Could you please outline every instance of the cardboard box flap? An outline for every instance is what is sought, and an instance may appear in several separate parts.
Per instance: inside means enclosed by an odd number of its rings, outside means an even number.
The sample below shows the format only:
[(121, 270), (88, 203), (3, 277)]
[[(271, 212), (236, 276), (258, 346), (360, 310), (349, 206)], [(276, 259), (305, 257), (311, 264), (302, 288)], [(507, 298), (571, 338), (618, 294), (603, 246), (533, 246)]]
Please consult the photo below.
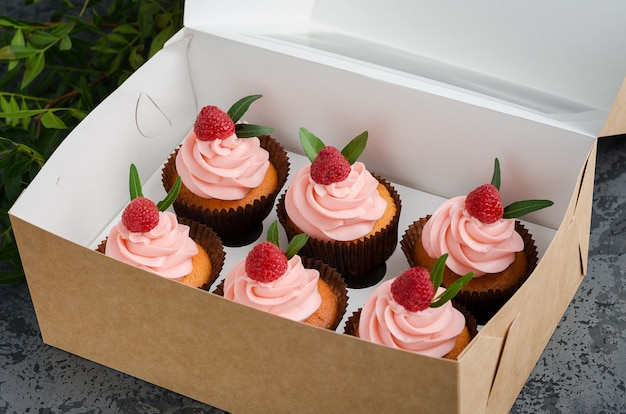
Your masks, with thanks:
[[(128, 201), (128, 170), (131, 163), (136, 163), (143, 183), (148, 181), (179, 142), (195, 119), (196, 104), (188, 69), (187, 52), (190, 38), (181, 38), (156, 54), (150, 61), (138, 70), (119, 88), (87, 116), (61, 144), (29, 186), (21, 195), (11, 209), (13, 214), (67, 239), (86, 246), (92, 242), (123, 208)], [(41, 208), (42, 204), (55, 208)]]
[(459, 413), (469, 414), (476, 413), (484, 413), (488, 403), (489, 397), (495, 378), (500, 357), (506, 336), (501, 337), (485, 335), (478, 335), (467, 347), (460, 356), (459, 361), (459, 382), (462, 388), (459, 392), (460, 397), (459, 409)]
[[(511, 4), (505, 7), (493, 0), (476, 4), (457, 1), (435, 4), (425, 1), (397, 0), (390, 2), (375, 2), (312, 0), (292, 2), (277, 0), (265, 2), (262, 7), (244, 0), (222, 3), (214, 1), (186, 1), (185, 23), (187, 27), (298, 55), (298, 49), (316, 50), (317, 54), (340, 58), (335, 64), (352, 60), (397, 71), (449, 89), (456, 88), (521, 108), (557, 120), (596, 136), (610, 107), (613, 94), (624, 75), (622, 68), (626, 66), (626, 56), (616, 56), (609, 48), (597, 48), (598, 44), (625, 44), (620, 29), (626, 5), (613, 3), (600, 6), (580, 1), (573, 2), (562, 0), (556, 3)], [(614, 62), (598, 68), (597, 62)], [(604, 79), (600, 86), (594, 81), (597, 77)]]
[(606, 121), (599, 136), (604, 137), (622, 135), (626, 134), (626, 78), (624, 80)]

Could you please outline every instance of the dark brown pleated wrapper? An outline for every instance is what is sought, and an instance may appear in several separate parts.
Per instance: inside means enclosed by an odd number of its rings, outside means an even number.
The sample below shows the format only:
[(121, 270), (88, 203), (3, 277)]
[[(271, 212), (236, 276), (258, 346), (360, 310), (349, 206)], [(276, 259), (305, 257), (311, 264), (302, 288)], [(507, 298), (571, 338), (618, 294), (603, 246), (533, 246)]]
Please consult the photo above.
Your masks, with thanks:
[[(206, 209), (201, 206), (193, 204), (179, 197), (173, 205), (178, 216), (192, 219), (211, 227), (220, 237), (224, 245), (236, 247), (247, 245), (258, 239), (262, 232), (262, 222), (271, 212), (278, 194), (286, 182), (289, 171), (290, 165), (287, 153), (281, 145), (269, 135), (259, 136), (261, 147), (268, 151), (270, 161), (278, 173), (278, 183), (276, 189), (270, 194), (254, 201), (254, 203), (234, 209)], [(178, 147), (170, 156), (164, 166), (162, 173), (162, 182), (165, 190), (169, 192), (177, 176), (175, 161)]]
[[(468, 310), (461, 304), (453, 300), (452, 305), (464, 315), (466, 323), (470, 336), (470, 340), (474, 338), (478, 333), (476, 320), (469, 310)], [(362, 308), (360, 308), (356, 311), (354, 311), (352, 315), (348, 317), (344, 326), (344, 334), (352, 336), (359, 337), (358, 332), (359, 323), (361, 314)]]
[[(519, 275), (514, 283), (505, 289), (497, 289), (487, 288), (481, 291), (469, 291), (467, 286), (460, 291), (455, 298), (455, 302), (460, 303), (469, 310), (479, 324), (484, 325), (515, 293), (528, 278), (535, 268), (538, 261), (538, 255), (534, 240), (526, 228), (520, 222), (516, 220), (515, 225), (515, 229), (521, 236), (524, 242), (524, 253), (527, 263), (527, 268), (525, 273)], [(421, 246), (421, 240), (423, 227), (430, 217), (430, 215), (412, 223), (405, 232), (400, 243), (403, 252), (410, 266), (420, 266), (427, 267), (422, 264), (417, 262), (414, 254), (414, 250), (417, 245)], [(453, 273), (446, 265), (445, 272)]]
[[(379, 231), (360, 240), (348, 241), (324, 241), (310, 237), (305, 245), (300, 251), (303, 256), (314, 257), (337, 269), (343, 276), (349, 288), (361, 288), (371, 286), (377, 283), (384, 277), (386, 260), (391, 256), (397, 246), (398, 238), (398, 223), (401, 210), (401, 201), (399, 195), (393, 186), (386, 180), (375, 175), (373, 176), (387, 188), (394, 201), (396, 208), (396, 213), (388, 225)], [(285, 193), (283, 193), (277, 204), (277, 214), (279, 221), (285, 230), (289, 241), (296, 235), (303, 232), (288, 219), (285, 207)]]
[[(224, 264), (225, 256), (225, 252), (219, 236), (211, 229), (205, 225), (189, 219), (178, 217), (179, 223), (190, 227), (190, 237), (204, 249), (208, 255), (211, 263), (211, 274), (207, 283), (199, 288), (208, 291), (213, 283), (217, 280)], [(107, 240), (105, 238), (99, 245), (96, 250), (104, 255)]]
[[(308, 269), (316, 269), (319, 271), (321, 279), (326, 282), (338, 299), (338, 313), (335, 323), (328, 329), (336, 330), (346, 311), (348, 302), (347, 286), (344, 281), (343, 277), (333, 268), (317, 259), (305, 257), (301, 257), (302, 262), (304, 267)], [(216, 287), (213, 293), (224, 297), (224, 281), (222, 280)]]

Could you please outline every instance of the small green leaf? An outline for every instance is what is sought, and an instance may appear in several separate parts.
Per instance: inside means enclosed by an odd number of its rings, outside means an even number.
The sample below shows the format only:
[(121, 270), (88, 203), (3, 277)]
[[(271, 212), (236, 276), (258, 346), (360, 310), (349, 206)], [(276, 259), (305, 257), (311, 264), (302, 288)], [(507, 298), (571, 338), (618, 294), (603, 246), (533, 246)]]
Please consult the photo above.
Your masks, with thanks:
[(368, 134), (367, 131), (364, 131), (355, 137), (341, 150), (341, 154), (347, 159), (350, 164), (354, 164), (355, 161), (359, 159), (365, 148), (367, 144), (367, 138)]
[(12, 39), (11, 44), (13, 46), (25, 46), (26, 44), (23, 34), (22, 30), (18, 29)]
[(138, 45), (131, 48), (128, 61), (132, 69), (136, 69), (140, 67), (144, 62), (145, 64), (145, 59), (141, 54), (142, 49), (143, 51), (143, 45)]
[(4, 96), (0, 95), (0, 108), (2, 111), (3, 112), (11, 112), (9, 103)]
[(269, 134), (275, 130), (273, 128), (259, 125), (249, 124), (235, 124), (235, 132), (238, 138), (244, 138), (257, 137)]
[(471, 272), (456, 280), (440, 295), (431, 303), (430, 307), (436, 308), (441, 306), (448, 301), (454, 297), (472, 278), (474, 276), (474, 272)]
[(25, 64), (25, 70), (22, 81), (21, 86), (22, 89), (32, 82), (42, 71), (45, 65), (45, 58), (43, 52), (36, 55), (30, 57), (26, 59)]
[(173, 204), (177, 197), (179, 193), (181, 186), (181, 182), (182, 182), (179, 176), (165, 198), (157, 204), (158, 210), (163, 212), (169, 208)]
[(105, 38), (107, 41), (112, 43), (124, 45), (129, 43), (129, 40), (124, 36), (120, 34), (116, 33), (110, 33), (105, 36)]
[[(18, 104), (15, 98), (15, 96), (11, 96), (10, 100), (9, 101), (9, 113), (19, 113), (20, 109)], [(15, 117), (12, 117), (11, 122), (11, 126), (14, 127), (18, 125), (20, 121), (19, 115)], [(9, 119), (7, 116), (7, 120)]]
[(301, 144), (306, 155), (312, 163), (317, 156), (320, 150), (325, 147), (325, 145), (322, 140), (306, 129), (301, 127), (299, 131), (299, 135)]
[(170, 39), (175, 32), (176, 28), (173, 26), (167, 26), (156, 35), (152, 40), (149, 52), (149, 58), (153, 56), (160, 50), (162, 49), (166, 41)]
[(521, 217), (532, 212), (545, 208), (552, 206), (554, 203), (550, 200), (524, 200), (522, 201), (514, 202), (504, 208), (503, 218), (509, 219)]
[(28, 40), (29, 44), (40, 47), (45, 47), (55, 43), (59, 38), (47, 32), (40, 30), (35, 30), (28, 36)]
[(275, 221), (269, 226), (267, 236), (267, 241), (268, 241), (274, 244), (279, 247), (280, 247), (278, 227), (278, 223), (279, 222)]
[(114, 28), (112, 31), (114, 33), (126, 34), (131, 35), (136, 35), (139, 33), (137, 29), (133, 26), (129, 24), (123, 24)]
[(47, 111), (42, 115), (41, 120), (42, 124), (47, 128), (62, 129), (66, 129), (67, 127), (63, 121), (51, 111)]
[(70, 37), (66, 35), (62, 37), (60, 42), (59, 44), (59, 48), (62, 52), (63, 51), (71, 50), (72, 46), (72, 41)]
[(32, 160), (27, 158), (23, 158), (18, 161), (16, 161), (3, 173), (10, 177), (21, 177), (29, 170)]
[[(21, 120), (21, 125), (24, 130), (27, 130), (30, 119), (26, 117), (23, 117)], [(20, 111), (27, 111), (29, 110), (28, 106), (27, 101), (26, 99), (22, 99), (21, 108), (20, 106)]]
[(7, 28), (11, 27), (12, 28), (19, 28), (20, 25), (16, 22), (15, 21), (10, 19), (6, 16), (0, 16), (0, 27)]
[(499, 190), (500, 189), (501, 181), (501, 177), (500, 166), (498, 158), (495, 158), (494, 165), (494, 169), (492, 178), (491, 183), (493, 185)]
[(436, 290), (441, 284), (443, 279), (443, 275), (445, 266), (445, 261), (447, 260), (448, 254), (446, 253), (439, 257), (435, 263), (430, 273), (431, 277), (431, 281), (435, 289)]
[(134, 164), (130, 165), (129, 183), (130, 195), (130, 199), (132, 200), (138, 197), (143, 197), (141, 181), (140, 180), (137, 168)]
[(72, 117), (80, 121), (81, 120), (82, 120), (87, 116), (87, 112), (72, 108), (68, 108), (68, 111)]
[(252, 103), (258, 99), (259, 99), (263, 96), (259, 94), (257, 95), (251, 95), (240, 99), (231, 106), (227, 112), (227, 114), (231, 119), (235, 123), (237, 123), (247, 111)]
[(292, 258), (292, 257), (298, 253), (303, 246), (307, 243), (309, 236), (304, 233), (300, 233), (293, 237), (290, 241), (285, 253), (288, 259)]
[(1, 48), (0, 49), (0, 60), (13, 60), (18, 59), (17, 55), (13, 49), (15, 46), (8, 45)]
[(61, 38), (65, 36), (69, 35), (75, 26), (75, 22), (64, 22), (57, 25), (51, 30), (51, 34), (57, 38)]

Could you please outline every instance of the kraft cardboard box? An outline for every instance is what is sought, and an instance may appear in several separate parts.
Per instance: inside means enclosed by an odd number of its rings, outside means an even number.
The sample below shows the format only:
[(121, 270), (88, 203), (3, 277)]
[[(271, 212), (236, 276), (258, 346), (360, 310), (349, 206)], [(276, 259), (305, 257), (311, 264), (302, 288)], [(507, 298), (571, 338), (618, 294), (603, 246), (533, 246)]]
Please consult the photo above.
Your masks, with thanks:
[[(579, 67), (564, 72), (540, 61), (549, 48), (532, 40), (506, 45), (517, 38), (486, 36), (490, 25), (476, 23), (489, 7), (489, 17), (501, 30), (526, 24), (535, 15), (524, 9), (500, 9), (496, 4), (470, 5), (434, 5), (409, 1), (371, 3), (319, 1), (222, 2), (186, 0), (185, 28), (72, 131), (9, 212), (44, 342), (46, 343), (231, 412), (382, 412), (501, 413), (509, 410), (584, 276), (586, 268), (597, 136), (626, 134), (625, 106), (626, 90), (599, 91), (585, 84)], [(165, 195), (160, 183), (162, 165), (190, 128), (200, 107), (210, 104), (226, 107), (247, 94), (263, 94), (246, 115), (246, 120), (275, 127), (274, 137), (288, 149), (294, 172), (307, 162), (299, 147), (298, 129), (304, 126), (337, 147), (366, 129), (371, 139), (361, 159), (374, 171), (392, 181), (403, 198), (399, 237), (411, 222), (429, 213), (445, 199), (465, 192), (490, 179), (494, 157), (501, 159), (504, 202), (532, 198), (551, 198), (556, 205), (523, 218), (536, 241), (541, 262), (521, 289), (480, 331), (456, 362), (397, 351), (343, 335), (343, 323), (337, 333), (278, 318), (128, 266), (93, 251), (122, 213), (128, 199), (128, 165), (137, 164), (146, 196), (159, 200)], [(514, 47), (520, 59), (543, 69), (518, 72), (514, 63), (489, 59)], [(394, 277), (408, 266), (398, 246), (388, 262), (386, 278)], [(474, 54), (463, 54), (445, 35), (448, 30), (477, 45)], [(361, 306), (373, 288), (351, 290), (347, 315)], [(223, 275), (249, 248), (228, 248)], [(563, 63), (580, 51), (579, 37), (559, 56)], [(552, 25), (534, 20), (533, 35), (546, 35)], [(605, 79), (623, 78), (616, 63)], [(452, 20), (444, 27), (428, 24), (444, 16)], [(611, 24), (603, 24), (598, 36), (610, 36)], [(566, 81), (550, 85), (544, 80), (558, 75)], [(609, 114), (608, 94), (618, 97)], [(588, 6), (567, 4), (580, 12)], [(276, 218), (273, 212), (265, 221), (265, 227)], [(557, 11), (539, 10), (544, 18)], [(428, 37), (428, 42), (407, 43)]]

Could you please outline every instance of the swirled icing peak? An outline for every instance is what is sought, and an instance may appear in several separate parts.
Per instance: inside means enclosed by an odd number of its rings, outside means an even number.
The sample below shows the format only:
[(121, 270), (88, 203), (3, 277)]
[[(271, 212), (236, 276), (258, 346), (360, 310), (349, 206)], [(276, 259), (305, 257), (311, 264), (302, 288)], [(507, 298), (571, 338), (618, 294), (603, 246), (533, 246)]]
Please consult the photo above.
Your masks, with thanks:
[[(465, 317), (448, 302), (439, 307), (430, 307), (414, 312), (408, 310), (394, 299), (391, 289), (394, 279), (384, 282), (374, 290), (362, 308), (359, 321), (358, 332), (360, 338), (382, 345), (435, 357), (442, 357), (451, 351), (455, 344), (457, 336), (463, 331), (465, 324)], [(436, 291), (435, 296), (442, 294), (445, 289), (440, 288)]]
[(312, 166), (308, 165), (297, 172), (286, 193), (285, 200), (285, 208), (288, 216), (301, 231), (316, 239), (346, 241), (355, 240), (366, 235), (371, 232), (375, 223), (384, 213), (387, 206), (386, 202), (377, 190), (379, 182), (366, 168), (362, 162), (355, 162), (351, 167), (347, 178), (342, 181), (325, 185), (316, 183), (311, 176), (310, 170)]
[(224, 297), (245, 305), (296, 321), (303, 321), (310, 317), (321, 305), (322, 300), (317, 288), (319, 276), (319, 272), (314, 269), (308, 269), (303, 266), (300, 256), (294, 255), (288, 262), (288, 267), (282, 276), (275, 280), (268, 282), (263, 282), (250, 278), (246, 273), (246, 260), (243, 259), (236, 263), (227, 275), (224, 281)]
[(181, 279), (192, 271), (192, 257), (198, 253), (197, 245), (189, 236), (189, 227), (178, 223), (176, 216), (170, 212), (159, 212), (158, 225), (147, 232), (132, 232), (121, 221), (111, 228), (107, 240), (105, 252), (106, 255), (139, 268), (153, 272), (167, 278), (177, 280)]
[(205, 141), (197, 139), (194, 132), (190, 131), (180, 147), (176, 157), (176, 169), (186, 187), (195, 194), (204, 198), (214, 198), (222, 200), (237, 200), (243, 198), (250, 190), (261, 184), (269, 167), (269, 153), (260, 145), (260, 141), (257, 137), (245, 138), (238, 138), (234, 133), (224, 139), (217, 139)]
[(422, 244), (429, 256), (434, 258), (446, 253), (450, 254), (446, 263), (450, 270), (460, 275), (469, 272), (475, 272), (474, 277), (479, 277), (487, 273), (498, 273), (507, 268), (515, 259), (515, 253), (523, 250), (524, 246), (523, 238), (515, 231), (515, 221), (511, 219), (501, 219), (489, 224), (484, 223), (467, 212), (465, 205), (466, 196), (457, 196), (446, 201), (437, 208), (425, 225), (422, 232)]

